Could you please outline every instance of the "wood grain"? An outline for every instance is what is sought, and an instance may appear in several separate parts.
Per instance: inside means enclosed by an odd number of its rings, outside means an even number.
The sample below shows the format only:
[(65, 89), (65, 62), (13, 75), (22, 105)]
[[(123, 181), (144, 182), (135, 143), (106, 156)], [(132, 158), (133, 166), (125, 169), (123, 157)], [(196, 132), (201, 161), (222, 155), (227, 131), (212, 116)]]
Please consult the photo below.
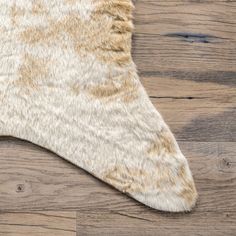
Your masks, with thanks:
[(225, 141), (236, 142), (236, 87), (232, 86), (209, 82), (201, 83), (194, 81), (184, 81), (176, 79), (172, 77), (144, 77), (142, 81), (154, 105), (161, 113), (175, 134), (178, 140), (187, 141), (204, 141), (208, 142), (213, 141)]
[[(189, 76), (192, 72), (201, 76), (205, 72), (216, 74), (221, 72), (221, 78), (226, 77), (230, 73), (235, 79), (236, 39), (236, 2), (224, 0), (208, 1), (174, 0), (138, 0), (134, 2), (136, 6), (135, 17), (135, 25), (136, 29), (133, 44), (133, 53), (135, 61), (142, 75), (150, 74), (159, 76), (160, 74), (171, 73), (183, 74), (188, 72)], [(181, 79), (182, 76), (177, 76)]]
[[(191, 214), (169, 214), (155, 211), (138, 203), (52, 153), (29, 143), (11, 138), (0, 138), (0, 235), (32, 235), (66, 235), (89, 235), (134, 235), (141, 236), (158, 235), (162, 236), (169, 235), (180, 236), (199, 235), (210, 236), (235, 235), (236, 229), (236, 72), (236, 1), (222, 0), (207, 0), (203, 1), (183, 0), (135, 0), (135, 33), (133, 37), (133, 56), (143, 83), (154, 105), (161, 113), (176, 136), (182, 149), (188, 160), (195, 179), (199, 195), (197, 206)], [(76, 225), (75, 218), (77, 218), (77, 230)]]
[[(142, 211), (149, 208), (143, 206), (132, 199), (96, 179), (85, 172), (60, 158), (52, 153), (46, 152), (42, 149), (34, 145), (14, 140), (0, 141), (0, 207), (1, 211), (18, 211), (41, 210), (92, 210), (96, 209), (98, 212), (103, 209), (110, 209), (122, 211), (132, 211), (130, 210)], [(184, 153), (187, 157), (193, 172), (196, 184), (200, 197), (198, 203), (198, 212), (213, 212), (236, 211), (236, 158), (236, 148), (235, 143), (205, 142), (179, 142)]]
[(187, 236), (191, 235), (218, 236), (234, 236), (236, 229), (236, 216), (235, 212), (223, 213), (201, 212), (195, 212), (188, 214), (168, 214), (166, 213), (158, 214), (154, 211), (132, 212), (127, 213), (111, 210), (102, 212), (92, 211), (83, 211), (77, 213), (77, 236), (113, 235), (118, 236), (127, 236), (131, 235), (146, 236), (154, 236), (159, 235), (163, 236), (176, 235)]
[(76, 236), (76, 214), (73, 212), (25, 212), (23, 213), (0, 213), (0, 236), (7, 236), (5, 235), (14, 236), (23, 236), (27, 235), (42, 236)]

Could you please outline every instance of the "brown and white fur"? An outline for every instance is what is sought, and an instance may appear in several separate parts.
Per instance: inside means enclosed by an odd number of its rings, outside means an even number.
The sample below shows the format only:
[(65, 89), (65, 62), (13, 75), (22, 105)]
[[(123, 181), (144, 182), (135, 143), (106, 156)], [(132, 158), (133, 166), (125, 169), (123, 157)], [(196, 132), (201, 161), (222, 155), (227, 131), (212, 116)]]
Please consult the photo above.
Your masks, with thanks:
[(139, 201), (153, 208), (166, 211), (188, 211), (195, 205), (197, 194), (191, 173), (187, 161), (181, 152), (170, 130), (150, 101), (137, 76), (136, 69), (131, 56), (132, 16), (133, 6), (131, 0), (0, 0), (0, 135), (8, 135), (27, 140), (50, 150)]

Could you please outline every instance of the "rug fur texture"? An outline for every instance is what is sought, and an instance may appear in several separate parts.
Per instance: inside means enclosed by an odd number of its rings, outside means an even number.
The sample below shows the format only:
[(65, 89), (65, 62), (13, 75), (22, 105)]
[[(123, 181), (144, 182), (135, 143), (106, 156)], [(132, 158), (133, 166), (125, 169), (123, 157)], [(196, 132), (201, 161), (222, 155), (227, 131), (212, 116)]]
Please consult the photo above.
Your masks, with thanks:
[(0, 135), (12, 136), (29, 141), (50, 150), (138, 201), (153, 208), (166, 211), (189, 211), (195, 205), (197, 194), (191, 173), (186, 159), (183, 155), (173, 135), (161, 116), (152, 104), (139, 80), (131, 55), (131, 39), (133, 27), (132, 19), (133, 3), (129, 0), (0, 0)]

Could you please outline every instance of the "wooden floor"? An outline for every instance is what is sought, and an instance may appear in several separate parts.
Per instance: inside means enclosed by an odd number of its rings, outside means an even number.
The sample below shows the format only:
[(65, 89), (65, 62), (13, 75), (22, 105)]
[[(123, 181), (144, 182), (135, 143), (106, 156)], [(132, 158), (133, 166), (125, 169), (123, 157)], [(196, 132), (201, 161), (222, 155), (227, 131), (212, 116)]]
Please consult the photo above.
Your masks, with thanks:
[(183, 151), (189, 161), (196, 183), (199, 194), (199, 200), (196, 208), (191, 214), (178, 214), (162, 213), (145, 207), (101, 182), (53, 154), (32, 144), (11, 138), (0, 138), (0, 236), (14, 235), (47, 236), (122, 235), (133, 235), (137, 236), (150, 235), (177, 235), (182, 236), (201, 235), (214, 236), (236, 235), (236, 1), (222, 0), (140, 0), (135, 1), (135, 24), (136, 28), (133, 43), (133, 56), (138, 67), (142, 82), (155, 105), (162, 114), (176, 136)]

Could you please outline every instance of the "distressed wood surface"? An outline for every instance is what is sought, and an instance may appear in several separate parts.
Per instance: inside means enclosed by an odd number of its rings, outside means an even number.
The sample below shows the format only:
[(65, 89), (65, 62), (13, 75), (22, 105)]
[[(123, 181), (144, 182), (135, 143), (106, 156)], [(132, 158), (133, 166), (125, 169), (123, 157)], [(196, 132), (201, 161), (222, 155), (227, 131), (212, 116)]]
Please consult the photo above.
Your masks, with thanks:
[(14, 213), (0, 213), (0, 235), (25, 236), (25, 235), (46, 236), (76, 236), (76, 212), (52, 212), (46, 211), (48, 212), (36, 212)]
[(137, 10), (135, 16), (136, 34), (134, 38), (134, 58), (141, 74), (151, 74), (156, 76), (174, 73), (180, 79), (203, 79), (198, 76), (205, 77), (204, 81), (207, 81), (207, 77), (211, 77), (211, 81), (215, 82), (219, 80), (222, 81), (222, 77), (235, 77), (236, 34), (236, 30), (235, 26), (236, 22), (236, 1), (218, 0), (210, 1), (172, 0), (135, 0)]
[[(235, 186), (236, 178), (236, 148), (234, 142), (179, 142), (184, 153), (188, 158), (196, 183), (200, 198), (199, 198), (196, 209), (190, 214), (164, 214), (141, 205), (133, 200), (103, 183), (55, 155), (34, 145), (13, 139), (3, 139), (0, 143), (0, 181), (0, 208), (2, 212), (12, 212), (8, 218), (13, 217), (12, 221), (16, 222), (18, 212), (43, 211), (47, 210), (56, 211), (77, 211), (77, 229), (78, 235), (92, 235), (96, 233), (108, 235), (115, 231), (119, 235), (127, 235), (133, 232), (137, 235), (154, 235), (159, 232), (167, 235), (174, 232), (178, 235), (185, 235), (198, 231), (200, 236), (209, 229), (206, 235), (233, 235), (236, 223), (236, 190)], [(2, 228), (0, 228), (0, 236)]]
[(0, 236), (11, 235), (47, 235), (89, 235), (158, 235), (162, 236), (169, 235), (185, 236), (190, 235), (235, 235), (236, 229), (236, 72), (236, 1), (220, 0), (211, 1), (173, 0), (135, 0), (135, 33), (133, 39), (133, 56), (143, 83), (153, 103), (162, 114), (176, 136), (183, 151), (187, 157), (194, 176), (199, 195), (197, 206), (191, 214), (173, 214), (163, 213), (153, 210), (138, 203), (52, 153), (34, 145), (14, 138), (4, 137), (0, 138)]
[[(204, 141), (208, 142), (215, 141), (223, 141), (236, 142), (236, 86), (229, 86), (222, 84), (206, 82), (207, 83), (201, 83), (194, 81), (184, 81), (176, 79), (173, 77), (144, 77), (142, 81), (151, 97), (151, 100), (158, 110), (160, 110), (166, 121), (172, 129), (178, 140), (189, 141)], [(236, 77), (235, 79), (235, 85), (236, 85)]]
[(141, 213), (137, 212), (128, 213), (108, 211), (100, 212), (100, 215), (95, 211), (84, 212), (82, 211), (77, 213), (78, 222), (77, 223), (78, 227), (77, 228), (78, 235), (88, 236), (105, 235), (112, 235), (116, 232), (120, 232), (114, 235), (128, 236), (131, 235), (143, 235), (154, 236), (159, 235), (163, 236), (176, 235), (186, 236), (193, 235), (205, 235), (210, 236), (235, 235), (236, 228), (235, 224), (236, 218), (234, 213), (221, 213), (203, 212), (205, 213), (194, 212), (190, 214), (158, 214), (158, 217), (155, 211), (146, 211)]

